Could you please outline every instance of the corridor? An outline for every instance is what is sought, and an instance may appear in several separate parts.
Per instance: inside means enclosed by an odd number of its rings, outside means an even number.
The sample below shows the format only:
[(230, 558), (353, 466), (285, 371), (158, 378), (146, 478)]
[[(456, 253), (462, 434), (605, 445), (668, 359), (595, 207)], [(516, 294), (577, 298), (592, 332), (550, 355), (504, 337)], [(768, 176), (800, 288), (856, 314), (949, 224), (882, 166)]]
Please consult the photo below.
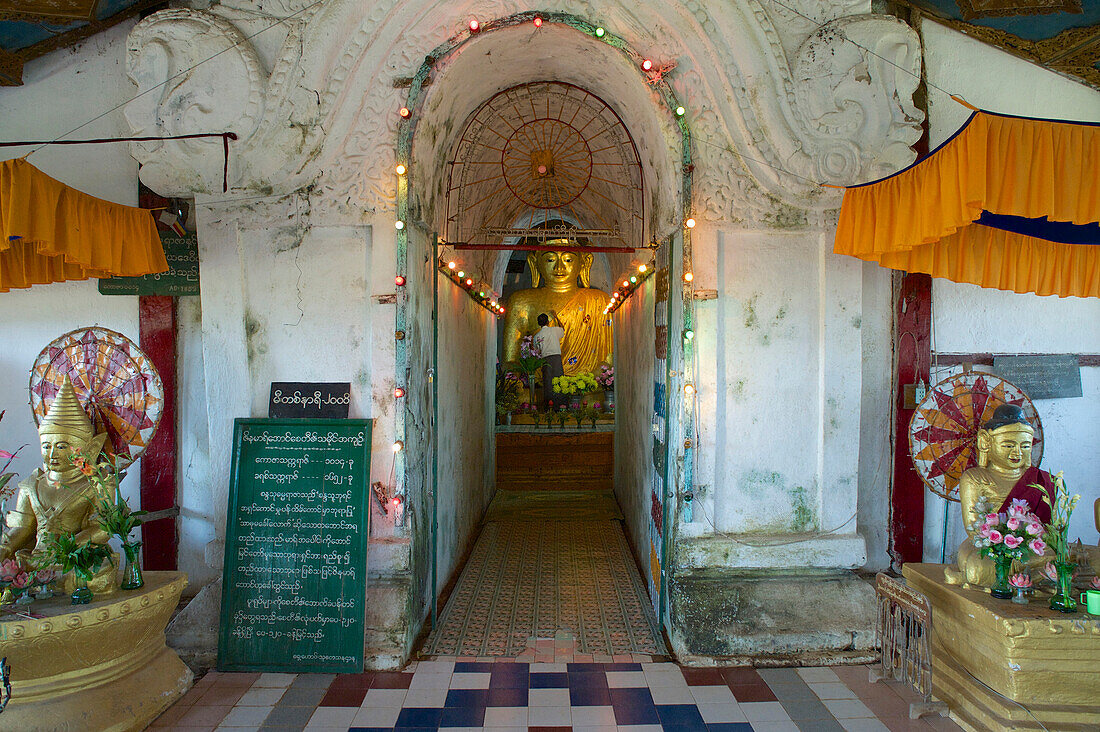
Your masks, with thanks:
[(662, 655), (667, 652), (658, 632), (652, 608), (622, 528), (622, 515), (611, 491), (497, 491), (472, 552), (421, 654), (429, 656), (504, 657), (551, 663), (555, 653), (567, 652), (603, 661), (634, 654)]

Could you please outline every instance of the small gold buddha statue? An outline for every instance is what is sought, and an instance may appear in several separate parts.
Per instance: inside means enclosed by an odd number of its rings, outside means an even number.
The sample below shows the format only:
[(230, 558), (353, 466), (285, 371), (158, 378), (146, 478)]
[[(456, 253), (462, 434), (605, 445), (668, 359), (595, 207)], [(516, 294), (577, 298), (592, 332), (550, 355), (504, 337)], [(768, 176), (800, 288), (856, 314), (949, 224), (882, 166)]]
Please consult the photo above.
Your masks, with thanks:
[[(14, 556), (25, 568), (38, 565), (46, 534), (75, 533), (78, 541), (106, 544), (110, 536), (96, 522), (94, 511), (98, 499), (95, 487), (71, 461), (75, 450), (90, 458), (98, 456), (105, 443), (106, 433), (96, 435), (92, 423), (81, 406), (70, 381), (66, 379), (39, 426), (43, 465), (20, 483), (14, 508), (5, 515), (6, 528), (0, 540), (0, 561)], [(95, 595), (112, 591), (118, 588), (117, 573), (118, 558), (116, 553), (112, 558), (114, 564), (105, 563), (87, 585)], [(65, 590), (71, 592), (76, 586), (71, 574), (65, 577)]]
[[(1045, 523), (1050, 521), (1050, 507), (1043, 499), (1043, 493), (1031, 484), (1040, 484), (1052, 491), (1053, 483), (1050, 474), (1031, 465), (1031, 454), (1034, 431), (1021, 407), (1005, 403), (996, 409), (992, 418), (983, 425), (976, 434), (977, 466), (966, 470), (960, 478), (959, 494), (964, 524), (969, 535), (958, 548), (957, 566), (945, 569), (945, 579), (948, 584), (972, 585), (988, 588), (996, 581), (993, 560), (981, 557), (979, 548), (974, 545), (975, 534), (969, 527), (980, 518), (976, 506), (983, 495), (992, 511), (1005, 512), (1013, 499), (1027, 500), (1030, 511)], [(1041, 566), (1051, 559), (1050, 555), (1033, 559), (1029, 565)]]
[[(607, 293), (589, 286), (593, 257), (590, 253), (559, 250), (531, 252), (527, 260), (532, 279), (532, 288), (516, 291), (509, 298), (504, 327), (504, 362), (515, 362), (519, 360), (521, 338), (538, 331), (537, 317), (545, 313), (552, 323), (563, 327), (565, 335), (561, 343), (563, 368), (566, 376), (589, 372), (595, 373), (600, 365), (612, 363), (613, 336), (611, 319), (603, 312), (610, 298)], [(548, 245), (576, 246), (576, 242), (566, 239), (549, 240)]]

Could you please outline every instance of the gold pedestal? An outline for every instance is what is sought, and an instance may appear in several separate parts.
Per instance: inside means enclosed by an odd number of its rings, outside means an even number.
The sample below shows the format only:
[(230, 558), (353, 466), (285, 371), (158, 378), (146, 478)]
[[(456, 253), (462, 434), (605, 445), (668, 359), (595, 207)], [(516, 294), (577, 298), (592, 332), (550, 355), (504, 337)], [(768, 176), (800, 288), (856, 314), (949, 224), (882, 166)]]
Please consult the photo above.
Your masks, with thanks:
[(928, 596), (932, 606), (932, 678), (934, 695), (948, 704), (953, 719), (966, 729), (975, 730), (1100, 730), (1100, 673), (1096, 672), (1100, 657), (1100, 618), (1081, 613), (1066, 615), (1049, 609), (1047, 596), (1041, 596), (1026, 605), (995, 599), (986, 592), (945, 584), (943, 564), (905, 564), (902, 573), (912, 587)]
[(94, 598), (89, 605), (73, 606), (66, 595), (32, 603), (28, 610), (46, 617), (32, 620), (11, 615), (0, 616), (0, 655), (6, 656), (11, 667), (12, 699), (0, 717), (0, 730), (70, 730), (74, 732), (141, 730), (189, 689), (194, 675), (165, 643), (164, 630), (187, 582), (186, 574), (175, 572), (146, 572), (144, 588)]

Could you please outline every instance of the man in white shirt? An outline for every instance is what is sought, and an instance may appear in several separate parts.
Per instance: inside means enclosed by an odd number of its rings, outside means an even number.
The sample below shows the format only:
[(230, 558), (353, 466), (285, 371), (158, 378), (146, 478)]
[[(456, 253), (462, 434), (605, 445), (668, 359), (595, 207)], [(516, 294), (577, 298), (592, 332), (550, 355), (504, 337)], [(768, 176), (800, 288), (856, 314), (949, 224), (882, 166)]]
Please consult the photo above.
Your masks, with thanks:
[(542, 371), (544, 400), (548, 403), (553, 398), (553, 378), (562, 376), (564, 372), (561, 351), (561, 342), (565, 334), (564, 329), (559, 326), (551, 326), (549, 317), (545, 313), (538, 315), (537, 322), (541, 326), (534, 339), (540, 350), (544, 363)]

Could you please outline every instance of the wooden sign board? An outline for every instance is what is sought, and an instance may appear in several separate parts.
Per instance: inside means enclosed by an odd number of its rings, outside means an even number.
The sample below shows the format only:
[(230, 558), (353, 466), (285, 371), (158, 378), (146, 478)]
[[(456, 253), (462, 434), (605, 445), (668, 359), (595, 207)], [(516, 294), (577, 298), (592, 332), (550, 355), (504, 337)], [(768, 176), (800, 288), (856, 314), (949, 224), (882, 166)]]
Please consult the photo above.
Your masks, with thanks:
[(104, 295), (144, 295), (199, 296), (199, 260), (196, 234), (190, 233), (183, 236), (161, 232), (161, 240), (169, 267), (167, 272), (136, 277), (112, 277), (97, 280), (99, 292)]
[(1070, 398), (1083, 396), (1080, 368), (1077, 356), (1070, 354), (1035, 354), (1018, 356), (994, 356), (993, 372), (1020, 388), (1033, 400), (1038, 399)]
[(327, 382), (272, 382), (270, 387), (269, 406), (269, 418), (306, 418), (347, 419), (350, 408), (350, 382), (331, 383)]
[(368, 504), (371, 433), (370, 420), (316, 420), (236, 419), (234, 432), (233, 457), (226, 534), (218, 662), (218, 669), (229, 671), (318, 672), (360, 672), (363, 664), (369, 508)]

